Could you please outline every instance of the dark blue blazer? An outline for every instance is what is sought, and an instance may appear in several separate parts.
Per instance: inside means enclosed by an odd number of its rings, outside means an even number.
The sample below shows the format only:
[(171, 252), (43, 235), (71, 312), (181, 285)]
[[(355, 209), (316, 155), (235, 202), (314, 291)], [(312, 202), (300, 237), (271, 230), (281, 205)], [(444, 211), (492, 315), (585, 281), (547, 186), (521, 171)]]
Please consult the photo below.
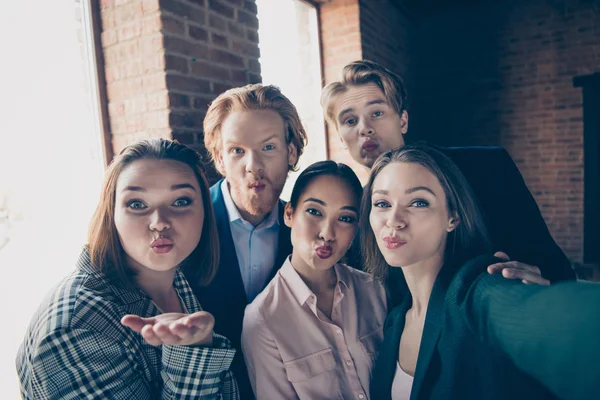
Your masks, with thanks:
[[(564, 282), (549, 286), (528, 285), (486, 273), (486, 267), (499, 260), (489, 256), (482, 256), (468, 262), (458, 270), (444, 267), (436, 279), (429, 302), (418, 357), (410, 400), (440, 399), (483, 400), (600, 399), (600, 370), (597, 363), (600, 358), (600, 284), (585, 282)], [(405, 323), (405, 316), (411, 305), (411, 295), (407, 294), (402, 303), (391, 311), (384, 325), (384, 337), (374, 369), (371, 387), (371, 398), (375, 400), (391, 399), (391, 392), (399, 351), (399, 344)]]
[[(219, 236), (220, 250), (220, 263), (219, 268), (211, 284), (205, 287), (196, 288), (195, 293), (203, 309), (211, 313), (215, 318), (215, 324), (214, 331), (230, 339), (237, 351), (231, 368), (237, 381), (242, 399), (250, 399), (254, 397), (248, 377), (246, 367), (241, 349), (241, 335), (244, 311), (248, 302), (240, 270), (230, 227), (229, 218), (221, 189), (222, 179), (210, 188), (212, 202), (216, 218)], [(292, 251), (290, 229), (284, 224), (283, 217), (285, 202), (279, 200), (279, 243), (275, 263), (272, 268), (271, 277), (266, 281), (269, 282)]]
[[(447, 156), (457, 165), (470, 185), (483, 215), (484, 221), (490, 235), (494, 251), (504, 251), (514, 260), (539, 267), (543, 277), (553, 282), (576, 279), (575, 273), (569, 261), (552, 237), (537, 205), (517, 167), (507, 151), (500, 147), (455, 147), (447, 148), (432, 146)], [(346, 262), (357, 268), (364, 269), (357, 235), (349, 251)], [(395, 282), (392, 274), (390, 281), (391, 304), (397, 304), (403, 297), (403, 285)]]

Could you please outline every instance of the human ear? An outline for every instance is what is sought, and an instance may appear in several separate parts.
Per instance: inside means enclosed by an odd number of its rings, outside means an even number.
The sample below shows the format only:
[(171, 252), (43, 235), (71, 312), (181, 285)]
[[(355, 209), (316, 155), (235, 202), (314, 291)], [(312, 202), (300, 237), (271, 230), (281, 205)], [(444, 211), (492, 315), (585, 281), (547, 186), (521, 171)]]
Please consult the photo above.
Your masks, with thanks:
[(293, 209), (290, 203), (289, 202), (285, 205), (284, 212), (284, 222), (286, 226), (291, 228), (292, 223)]
[(401, 132), (403, 135), (407, 133), (408, 129), (408, 114), (406, 110), (403, 110), (400, 116), (401, 123), (400, 128)]
[(225, 175), (224, 172), (224, 163), (223, 159), (222, 154), (220, 151), (216, 151), (214, 156), (215, 166), (218, 171), (223, 175)]
[(290, 170), (296, 163), (297, 163), (298, 159), (297, 149), (295, 145), (291, 143), (288, 146), (288, 164)]
[(460, 220), (457, 215), (449, 219), (448, 225), (447, 232), (451, 232), (456, 229), (456, 228), (460, 222)]

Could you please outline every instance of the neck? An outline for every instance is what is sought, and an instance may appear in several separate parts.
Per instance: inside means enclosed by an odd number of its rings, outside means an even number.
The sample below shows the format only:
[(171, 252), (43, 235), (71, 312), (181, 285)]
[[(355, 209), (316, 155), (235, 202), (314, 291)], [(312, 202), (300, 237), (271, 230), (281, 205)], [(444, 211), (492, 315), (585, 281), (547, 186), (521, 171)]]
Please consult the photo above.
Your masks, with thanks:
[(139, 271), (135, 278), (137, 284), (156, 304), (164, 304), (165, 299), (169, 299), (172, 295), (174, 290), (173, 283), (176, 268), (166, 271), (155, 271), (149, 270)]
[(427, 308), (434, 284), (440, 270), (443, 264), (443, 257), (437, 255), (431, 258), (406, 267), (402, 267), (402, 271), (404, 275), (406, 282), (412, 297), (412, 306), (410, 311), (416, 316), (423, 316), (427, 313)]
[(291, 261), (292, 266), (297, 272), (301, 278), (313, 293), (317, 294), (322, 293), (334, 289), (337, 283), (337, 275), (333, 266), (325, 270), (318, 270), (305, 266), (304, 264), (299, 256), (292, 254), (290, 262)]
[[(254, 215), (249, 213), (245, 210), (239, 208), (236, 203), (236, 206), (242, 217), (242, 218), (250, 223), (255, 227), (259, 225), (261, 223), (266, 219), (267, 214), (259, 215)], [(235, 205), (235, 201), (234, 199), (234, 203)]]

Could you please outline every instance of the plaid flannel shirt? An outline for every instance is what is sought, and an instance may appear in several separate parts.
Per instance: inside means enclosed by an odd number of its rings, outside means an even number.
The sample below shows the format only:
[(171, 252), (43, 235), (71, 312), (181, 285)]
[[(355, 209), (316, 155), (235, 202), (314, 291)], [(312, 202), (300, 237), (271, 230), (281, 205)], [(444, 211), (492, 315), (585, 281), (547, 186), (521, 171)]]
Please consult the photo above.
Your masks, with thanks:
[[(32, 321), (17, 355), (17, 367), (23, 399), (79, 399), (83, 398), (138, 399), (239, 399), (237, 384), (229, 368), (235, 352), (227, 338), (213, 333), (213, 347), (163, 345), (158, 348), (147, 344), (140, 334), (120, 324), (121, 318), (128, 313), (148, 317), (160, 314), (156, 306), (140, 289), (123, 289), (112, 284), (91, 265), (88, 252), (84, 250), (79, 259), (76, 270), (60, 283), (44, 301)], [(174, 286), (182, 302), (190, 313), (202, 310), (182, 272), (176, 271)]]

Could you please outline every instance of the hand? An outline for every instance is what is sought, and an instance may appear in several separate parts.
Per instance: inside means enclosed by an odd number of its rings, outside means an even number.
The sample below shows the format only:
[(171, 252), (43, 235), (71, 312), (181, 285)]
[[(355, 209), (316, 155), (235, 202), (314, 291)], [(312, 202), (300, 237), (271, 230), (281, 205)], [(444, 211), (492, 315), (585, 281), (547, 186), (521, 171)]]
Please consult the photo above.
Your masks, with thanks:
[(209, 313), (204, 311), (200, 311), (192, 314), (174, 313), (167, 313), (148, 318), (143, 318), (136, 315), (127, 315), (122, 318), (121, 323), (142, 335), (146, 342), (153, 346), (168, 345), (195, 345), (212, 346), (212, 339), (213, 329), (215, 321), (213, 316)]
[(550, 285), (550, 281), (542, 277), (540, 269), (537, 267), (529, 265), (516, 261), (510, 261), (510, 257), (504, 252), (496, 252), (494, 256), (505, 261), (503, 262), (490, 265), (487, 269), (488, 273), (492, 274), (501, 273), (504, 278), (511, 279), (520, 279), (523, 283), (527, 284)]

